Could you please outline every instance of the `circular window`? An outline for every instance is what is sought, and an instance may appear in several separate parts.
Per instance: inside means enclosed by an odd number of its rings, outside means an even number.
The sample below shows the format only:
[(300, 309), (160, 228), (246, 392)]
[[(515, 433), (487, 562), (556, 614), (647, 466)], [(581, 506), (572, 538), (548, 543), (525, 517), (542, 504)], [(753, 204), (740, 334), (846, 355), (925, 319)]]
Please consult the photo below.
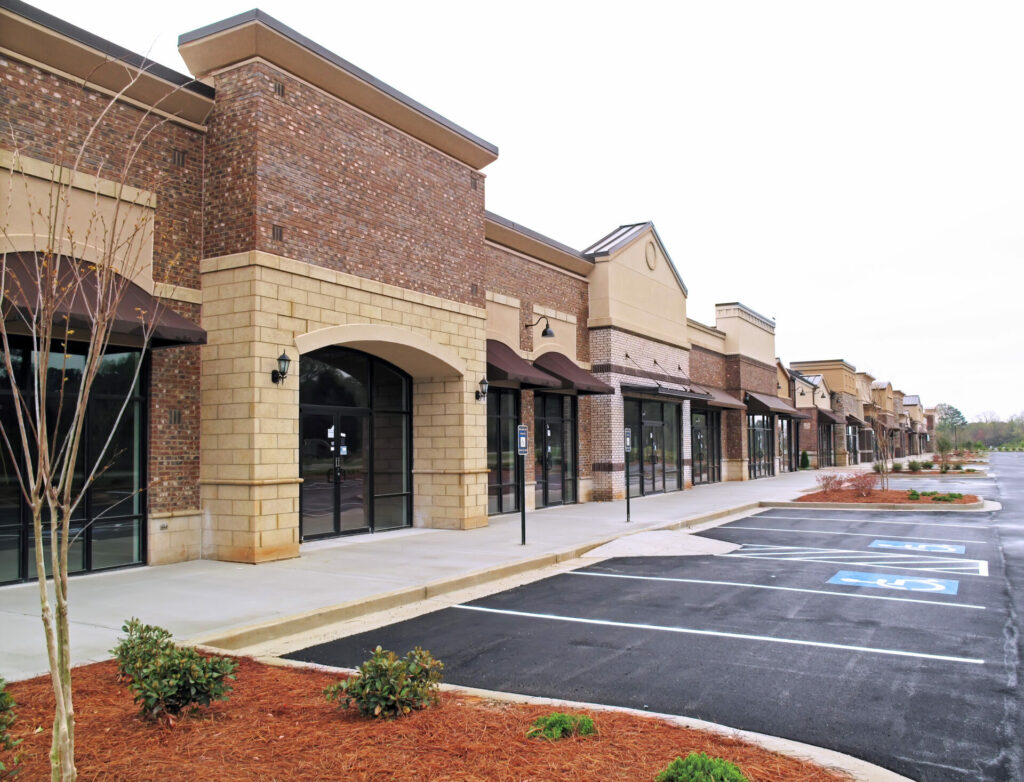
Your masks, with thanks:
[(646, 246), (645, 250), (646, 258), (646, 262), (651, 271), (655, 268), (657, 260), (657, 252), (653, 242), (649, 241)]

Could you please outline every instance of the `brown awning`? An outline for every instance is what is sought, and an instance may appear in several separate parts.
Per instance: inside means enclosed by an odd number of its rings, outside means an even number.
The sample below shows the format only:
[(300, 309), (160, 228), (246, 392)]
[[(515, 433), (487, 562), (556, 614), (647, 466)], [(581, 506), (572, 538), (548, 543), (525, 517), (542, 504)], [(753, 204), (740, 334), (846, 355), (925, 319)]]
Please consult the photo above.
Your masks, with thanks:
[(848, 414), (847, 413), (846, 418), (847, 423), (857, 425), (862, 427), (866, 426), (866, 422), (852, 415)]
[(845, 424), (846, 420), (845, 416), (821, 408), (817, 408), (819, 419), (823, 418), (837, 424)]
[[(109, 342), (113, 345), (140, 347), (144, 345), (146, 334), (150, 335), (149, 346), (155, 348), (189, 344), (205, 344), (208, 338), (204, 329), (178, 314), (134, 283), (125, 280), (113, 320)], [(94, 266), (61, 256), (57, 260), (57, 288), (66, 292), (55, 315), (61, 320), (60, 328), (54, 330), (54, 337), (63, 338), (67, 329), (73, 332), (71, 338), (88, 339), (93, 320), (89, 313), (91, 304), (95, 307), (97, 284)], [(33, 318), (37, 306), (39, 279), (37, 255), (33, 252), (6, 253), (3, 260), (6, 276), (2, 298), (4, 319), (10, 333), (29, 333), (25, 321)]]
[(714, 407), (734, 409), (746, 409), (746, 405), (741, 401), (730, 395), (724, 391), (710, 386), (694, 386), (692, 390), (707, 393), (710, 397), (702, 401), (709, 407)]
[(620, 388), (623, 394), (643, 394), (679, 400), (686, 399), (707, 399), (706, 395), (696, 392), (695, 388), (674, 383), (660, 382), (656, 384), (652, 382), (650, 385), (637, 383), (627, 384), (621, 384)]
[(592, 374), (578, 366), (566, 356), (557, 352), (548, 352), (536, 358), (532, 364), (562, 381), (562, 387), (568, 389), (574, 389), (580, 394), (613, 394), (615, 389), (597, 378)]
[(487, 375), (488, 381), (500, 381), (520, 383), (522, 388), (558, 388), (562, 386), (561, 381), (537, 368), (514, 352), (510, 347), (499, 341), (488, 339), (486, 344), (487, 350)]
[(762, 394), (753, 392), (746, 392), (746, 400), (749, 408), (759, 412), (769, 412), (794, 418), (808, 418), (809, 416), (801, 412), (786, 401), (778, 397), (766, 394)]

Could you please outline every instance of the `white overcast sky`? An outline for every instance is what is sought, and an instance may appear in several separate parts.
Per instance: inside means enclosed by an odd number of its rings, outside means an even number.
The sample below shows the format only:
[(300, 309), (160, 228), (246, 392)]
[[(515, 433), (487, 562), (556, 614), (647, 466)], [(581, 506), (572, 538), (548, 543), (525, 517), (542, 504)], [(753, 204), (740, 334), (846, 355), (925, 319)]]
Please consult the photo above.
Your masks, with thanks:
[[(1024, 410), (1024, 8), (1021, 2), (910, 0), (694, 2), (324, 2), (261, 0), (260, 9), (500, 148), (500, 159), (486, 169), (488, 209), (580, 249), (621, 223), (653, 220), (690, 291), (688, 315), (711, 324), (715, 302), (740, 301), (777, 321), (777, 353), (785, 361), (840, 357), (932, 405), (949, 401), (971, 418), (987, 410), (1005, 417)], [(37, 7), (185, 73), (176, 49), (177, 35), (250, 9), (252, 0), (192, 0), (141, 4), (136, 0), (36, 0)]]

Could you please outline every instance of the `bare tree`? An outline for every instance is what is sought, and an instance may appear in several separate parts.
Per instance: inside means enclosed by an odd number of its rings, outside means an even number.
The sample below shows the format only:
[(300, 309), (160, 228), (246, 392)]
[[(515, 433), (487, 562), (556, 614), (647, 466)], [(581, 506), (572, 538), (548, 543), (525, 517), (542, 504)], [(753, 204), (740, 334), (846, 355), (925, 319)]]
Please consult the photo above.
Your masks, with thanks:
[[(79, 116), (69, 101), (66, 138), (78, 138), (73, 147), (63, 149), (54, 162), (45, 195), (40, 195), (39, 172), (26, 173), (19, 151), (19, 133), (11, 126), (10, 184), (0, 218), (3, 232), (2, 265), (0, 272), (0, 340), (12, 401), (14, 425), (1, 429), (3, 444), (32, 522), (41, 612), (55, 705), (50, 761), (52, 780), (75, 780), (75, 715), (72, 698), (68, 598), (68, 562), (72, 519), (89, 487), (110, 464), (112, 441), (129, 404), (143, 362), (137, 362), (121, 403), (107, 419), (113, 424), (85, 464), (82, 453), (85, 417), (93, 385), (116, 328), (124, 328), (126, 297), (147, 258), (144, 251), (152, 228), (152, 209), (131, 209), (129, 180), (137, 166), (137, 154), (160, 121), (144, 111), (120, 151), (123, 157), (107, 171), (92, 146), (120, 97), (142, 74), (126, 65), (127, 85), (86, 120), (81, 133), (72, 132)], [(136, 306), (129, 316), (140, 348), (147, 347), (160, 314)], [(13, 347), (32, 364), (15, 372)], [(99, 179), (114, 184), (114, 193), (99, 194)], [(30, 225), (31, 249), (25, 250), (25, 221)], [(71, 364), (71, 354), (82, 357)]]
[(889, 477), (893, 452), (892, 441), (886, 426), (882, 420), (876, 418), (871, 422), (876, 445), (877, 457), (875, 463), (879, 478), (880, 489), (886, 492), (889, 488)]

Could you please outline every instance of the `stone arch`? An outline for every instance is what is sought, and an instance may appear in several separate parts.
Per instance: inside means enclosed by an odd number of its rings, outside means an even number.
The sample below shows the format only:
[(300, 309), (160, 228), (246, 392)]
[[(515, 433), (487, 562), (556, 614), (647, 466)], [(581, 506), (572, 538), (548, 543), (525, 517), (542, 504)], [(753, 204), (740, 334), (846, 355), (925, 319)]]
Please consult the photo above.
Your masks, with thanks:
[(331, 345), (344, 346), (365, 352), (386, 360), (405, 371), (414, 378), (464, 376), (466, 372), (466, 363), (452, 348), (442, 345), (419, 333), (392, 326), (369, 324), (347, 324), (327, 327), (296, 336), (295, 343), (300, 355)]

